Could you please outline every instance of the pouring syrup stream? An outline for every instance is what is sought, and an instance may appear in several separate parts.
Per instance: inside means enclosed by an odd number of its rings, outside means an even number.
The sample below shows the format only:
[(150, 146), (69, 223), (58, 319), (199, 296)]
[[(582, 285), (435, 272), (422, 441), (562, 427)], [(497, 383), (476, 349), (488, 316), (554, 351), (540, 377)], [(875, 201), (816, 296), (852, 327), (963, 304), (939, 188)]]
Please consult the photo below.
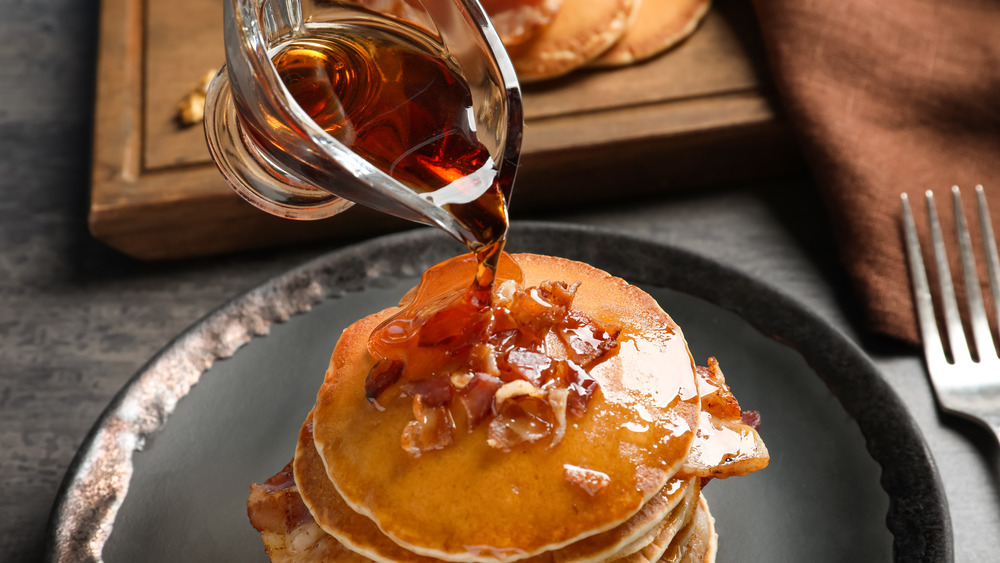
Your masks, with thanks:
[(448, 59), (387, 29), (359, 26), (353, 33), (342, 27), (335, 33), (318, 29), (306, 38), (296, 39), (280, 48), (272, 60), (289, 93), (320, 127), (387, 174), (446, 209), (473, 235), (464, 242), (477, 257), (477, 268), (469, 292), (477, 307), (488, 307), (508, 227), (507, 206), (512, 183), (497, 173), (499, 166), (476, 135), (472, 98), (468, 84)]

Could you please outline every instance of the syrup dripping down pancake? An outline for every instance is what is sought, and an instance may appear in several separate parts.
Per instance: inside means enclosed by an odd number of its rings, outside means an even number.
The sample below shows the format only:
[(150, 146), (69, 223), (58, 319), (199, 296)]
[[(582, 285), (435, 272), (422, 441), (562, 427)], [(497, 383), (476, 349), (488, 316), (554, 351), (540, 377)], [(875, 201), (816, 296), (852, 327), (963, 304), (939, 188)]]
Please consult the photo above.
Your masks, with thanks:
[[(294, 463), (294, 477), (298, 493), (322, 530), (353, 551), (375, 560), (405, 563), (431, 563), (438, 560), (413, 553), (398, 545), (380, 531), (372, 520), (355, 512), (344, 502), (326, 476), (322, 461), (315, 449), (312, 432), (313, 423), (311, 415), (301, 427)], [(616, 559), (619, 553), (632, 553), (664, 533), (664, 519), (676, 519), (689, 509), (699, 492), (698, 479), (691, 478), (687, 480), (671, 479), (664, 488), (627, 521), (615, 528), (583, 539), (555, 551), (546, 552), (520, 561), (524, 563), (580, 563)]]
[[(292, 463), (263, 484), (253, 484), (248, 502), (248, 514), (253, 525), (261, 534), (268, 555), (272, 563), (367, 563), (393, 561), (382, 556), (368, 557), (349, 549), (323, 530), (306, 509), (292, 476)], [(715, 536), (710, 521), (704, 522), (707, 509), (696, 482), (687, 482), (676, 492), (677, 502), (668, 515), (650, 534), (610, 555), (592, 560), (613, 563), (650, 563), (657, 560), (672, 563), (680, 561), (710, 563), (714, 560)], [(553, 563), (566, 563), (573, 560), (562, 558), (563, 551), (545, 555), (544, 560)], [(438, 561), (411, 554), (400, 561)], [(709, 526), (691, 526), (692, 522), (707, 523)], [(706, 555), (709, 545), (713, 551), (710, 557)], [(659, 559), (651, 559), (657, 554), (663, 554)], [(528, 561), (541, 561), (541, 557)]]
[[(701, 406), (693, 364), (679, 328), (648, 294), (591, 266), (563, 259), (530, 255), (517, 255), (526, 287), (557, 279), (581, 281), (572, 305), (600, 322), (621, 327), (619, 354), (596, 366), (591, 374), (601, 385), (589, 403), (587, 414), (568, 426), (557, 448), (542, 442), (521, 444), (506, 452), (488, 446), (484, 424), (468, 433), (459, 432), (452, 446), (414, 458), (400, 447), (400, 437), (412, 416), (410, 400), (390, 397), (376, 407), (365, 398), (364, 382), (374, 362), (366, 350), (369, 335), (395, 308), (368, 317), (347, 328), (337, 344), (314, 410), (315, 444), (330, 479), (345, 502), (355, 511), (371, 518), (392, 541), (418, 554), (450, 561), (487, 561), (523, 559), (617, 527), (641, 509), (679, 469), (690, 449)], [(604, 475), (606, 485), (595, 495), (566, 482), (566, 466)]]
[(596, 67), (622, 66), (639, 62), (659, 54), (680, 42), (693, 33), (707, 12), (711, 4), (711, 0), (641, 0), (634, 23), (612, 47), (588, 65)]

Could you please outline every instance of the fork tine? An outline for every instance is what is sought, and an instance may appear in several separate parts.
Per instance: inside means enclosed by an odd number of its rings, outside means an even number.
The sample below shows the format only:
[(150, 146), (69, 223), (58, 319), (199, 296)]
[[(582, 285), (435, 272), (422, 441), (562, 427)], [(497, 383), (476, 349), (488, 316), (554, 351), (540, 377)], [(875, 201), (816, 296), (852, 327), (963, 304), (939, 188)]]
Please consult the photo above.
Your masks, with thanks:
[(903, 192), (902, 196), (904, 233), (911, 280), (917, 313), (919, 327), (927, 361), (929, 365), (944, 361), (945, 357), (942, 341), (940, 337), (935, 317), (929, 283), (916, 231), (915, 223), (907, 194)]
[(998, 323), (1000, 323), (1000, 259), (998, 255), (997, 245), (988, 208), (983, 185), (976, 185), (978, 215), (986, 259), (986, 264), (994, 307)]
[(953, 186), (952, 190), (954, 214), (964, 281), (969, 311), (970, 323), (973, 339), (977, 353), (980, 358), (996, 356), (996, 350), (994, 346), (986, 314), (973, 252), (970, 234), (962, 205), (961, 195), (958, 186)]
[(965, 339), (947, 257), (932, 191), (928, 190), (926, 194), (926, 203), (931, 233), (933, 250), (938, 276), (942, 308), (945, 319), (945, 327), (953, 362), (971, 361), (971, 355)]

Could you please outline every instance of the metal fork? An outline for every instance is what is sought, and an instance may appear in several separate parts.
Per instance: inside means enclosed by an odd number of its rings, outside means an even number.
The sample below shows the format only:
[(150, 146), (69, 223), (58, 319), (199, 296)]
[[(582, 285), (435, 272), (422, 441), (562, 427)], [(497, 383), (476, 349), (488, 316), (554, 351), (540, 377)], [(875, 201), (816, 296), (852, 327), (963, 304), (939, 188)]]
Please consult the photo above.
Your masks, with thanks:
[[(909, 202), (906, 193), (901, 194), (907, 254), (918, 318), (928, 371), (940, 406), (944, 410), (987, 426), (1000, 442), (1000, 363), (987, 318), (975, 263), (969, 231), (962, 206), (959, 188), (955, 186), (952, 190), (955, 221), (968, 306), (971, 338), (967, 338), (963, 328), (932, 192), (926, 191), (926, 203), (934, 256), (940, 284), (941, 306), (951, 359), (946, 356), (934, 311), (931, 293)], [(979, 221), (987, 263), (987, 269), (993, 301), (1000, 320), (1000, 260), (982, 185), (976, 187)], [(975, 357), (969, 347), (970, 339), (974, 347)]]

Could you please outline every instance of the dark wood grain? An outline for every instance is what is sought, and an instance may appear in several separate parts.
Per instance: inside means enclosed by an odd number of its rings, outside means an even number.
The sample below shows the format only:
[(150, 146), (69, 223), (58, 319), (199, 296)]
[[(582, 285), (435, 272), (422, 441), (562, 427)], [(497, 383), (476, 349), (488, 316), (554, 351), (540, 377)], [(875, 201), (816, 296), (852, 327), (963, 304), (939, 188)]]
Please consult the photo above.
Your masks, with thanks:
[[(525, 131), (516, 198), (521, 209), (537, 209), (555, 199), (576, 204), (642, 194), (656, 177), (669, 176), (667, 187), (695, 187), (758, 178), (799, 168), (801, 164), (776, 111), (766, 93), (763, 57), (749, 5), (733, 0), (720, 0), (696, 34), (667, 54), (636, 66), (579, 72), (553, 82), (524, 88)], [(102, 0), (94, 161), (89, 222), (94, 236), (135, 257), (157, 259), (212, 254), (297, 240), (363, 236), (393, 228), (394, 224), (373, 220), (370, 213), (356, 212), (317, 224), (272, 221), (234, 195), (210, 161), (200, 126), (181, 128), (175, 120), (176, 104), (207, 70), (218, 68), (224, 62), (220, 4), (211, 0), (177, 0), (168, 3), (143, 0)], [(616, 190), (608, 192), (592, 184), (590, 171), (596, 169), (621, 171)], [(662, 170), (662, 159), (683, 160), (685, 166)], [(579, 166), (584, 152), (586, 166)]]

